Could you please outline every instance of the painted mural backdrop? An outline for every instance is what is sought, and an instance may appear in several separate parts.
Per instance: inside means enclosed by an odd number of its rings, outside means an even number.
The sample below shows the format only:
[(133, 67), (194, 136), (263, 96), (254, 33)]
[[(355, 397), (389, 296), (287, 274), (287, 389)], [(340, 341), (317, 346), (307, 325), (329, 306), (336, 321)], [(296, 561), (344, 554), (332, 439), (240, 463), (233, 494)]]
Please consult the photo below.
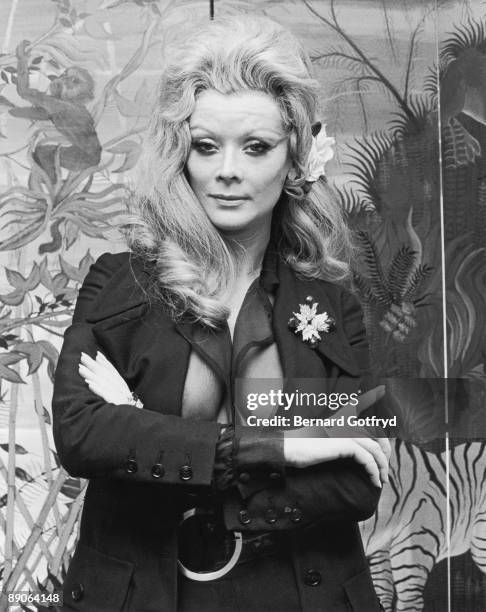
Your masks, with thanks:
[[(363, 253), (353, 279), (364, 308), (375, 372), (389, 379), (401, 423), (401, 438), (393, 441), (390, 486), (385, 486), (377, 515), (360, 526), (376, 589), (386, 611), (447, 611), (449, 591), (453, 611), (486, 610), (486, 430), (484, 417), (486, 168), (486, 6), (479, 0), (296, 0), (240, 2), (215, 1), (214, 12), (264, 12), (292, 29), (308, 46), (321, 86), (322, 109), (328, 132), (337, 136), (338, 154), (333, 162), (332, 179)], [(189, 18), (209, 18), (209, 2), (146, 0), (5, 0), (0, 6), (3, 41), (0, 56), (0, 364), (0, 566), (3, 588), (50, 592), (61, 584), (76, 537), (85, 484), (60, 468), (51, 435), (52, 378), (64, 329), (69, 325), (78, 289), (93, 260), (102, 252), (122, 250), (125, 206), (150, 111), (165, 34)], [(430, 380), (440, 389), (445, 376), (450, 378), (444, 394), (429, 394)], [(439, 410), (441, 427), (429, 415)], [(446, 429), (448, 442), (436, 432)]]

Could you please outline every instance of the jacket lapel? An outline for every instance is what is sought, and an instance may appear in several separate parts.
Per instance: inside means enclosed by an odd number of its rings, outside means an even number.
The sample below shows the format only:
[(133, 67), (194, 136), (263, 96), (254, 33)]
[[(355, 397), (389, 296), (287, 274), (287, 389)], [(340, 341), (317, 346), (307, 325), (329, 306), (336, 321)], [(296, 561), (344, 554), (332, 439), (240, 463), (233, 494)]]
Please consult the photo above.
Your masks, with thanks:
[(93, 323), (92, 331), (99, 348), (110, 360), (126, 381), (131, 389), (137, 393), (144, 404), (153, 410), (176, 415), (180, 414), (184, 384), (190, 352), (189, 346), (175, 331), (174, 324), (164, 311), (163, 307), (149, 297), (148, 291), (150, 278), (143, 265), (133, 258), (127, 259), (106, 283), (98, 294), (86, 319), (88, 323)]
[[(278, 280), (276, 290), (273, 317), (273, 330), (281, 361), (284, 376), (287, 380), (301, 378), (333, 378), (337, 375), (336, 366), (342, 369), (345, 375), (358, 376), (361, 372), (344, 333), (339, 301), (340, 292), (332, 284), (299, 279), (287, 265), (279, 259), (276, 265)], [(163, 363), (179, 355), (177, 387), (183, 388), (190, 346), (197, 352), (224, 382), (229, 355), (220, 354), (221, 343), (207, 341), (208, 335), (226, 332), (207, 332), (199, 324), (184, 320), (174, 323), (170, 321), (161, 306), (150, 304), (147, 291), (150, 277), (142, 262), (132, 256), (111, 278), (100, 293), (87, 317), (87, 321), (94, 324), (95, 334), (107, 346), (120, 343), (123, 336), (116, 328), (131, 320), (145, 330), (150, 327), (151, 331), (150, 340), (145, 336), (138, 341), (157, 345), (157, 362)], [(321, 333), (322, 339), (316, 349), (311, 349), (308, 343), (303, 341), (301, 334), (296, 334), (288, 328), (288, 320), (310, 294), (318, 304), (318, 313), (325, 311), (336, 320), (336, 329), (330, 333)], [(134, 332), (134, 340), (141, 335)], [(178, 336), (185, 342), (176, 342)], [(150, 348), (145, 344), (145, 351)], [(154, 369), (158, 367), (154, 361)]]
[(230, 372), (231, 355), (228, 349), (228, 343), (217, 341), (218, 337), (230, 332), (224, 328), (219, 330), (210, 330), (196, 323), (193, 323), (186, 320), (182, 320), (175, 323), (175, 328), (179, 335), (183, 337), (206, 363), (213, 369), (226, 388), (227, 386), (226, 372)]
[[(331, 370), (334, 363), (348, 374), (355, 376), (360, 375), (361, 371), (353, 355), (352, 350), (344, 333), (339, 301), (339, 293), (333, 284), (299, 279), (290, 268), (279, 260), (278, 273), (280, 283), (277, 291), (274, 309), (274, 331), (282, 363), (285, 378), (320, 378), (331, 375)], [(296, 334), (288, 328), (288, 321), (304, 302), (309, 294), (318, 305), (317, 313), (327, 312), (336, 322), (336, 327), (334, 331), (326, 333), (321, 333), (321, 339), (316, 349), (312, 349), (308, 342), (304, 342), (301, 334)]]

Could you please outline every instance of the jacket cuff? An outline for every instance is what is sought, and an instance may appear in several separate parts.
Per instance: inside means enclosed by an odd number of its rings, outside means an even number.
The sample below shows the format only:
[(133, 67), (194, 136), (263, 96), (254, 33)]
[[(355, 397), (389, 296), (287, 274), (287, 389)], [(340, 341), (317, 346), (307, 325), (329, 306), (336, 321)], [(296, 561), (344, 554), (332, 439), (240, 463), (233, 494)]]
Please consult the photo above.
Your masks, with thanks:
[(235, 436), (233, 448), (233, 466), (235, 478), (235, 483), (243, 499), (247, 498), (257, 492), (270, 487), (278, 487), (283, 486), (285, 479), (284, 434), (282, 430), (263, 428), (256, 429), (238, 425), (235, 429)]

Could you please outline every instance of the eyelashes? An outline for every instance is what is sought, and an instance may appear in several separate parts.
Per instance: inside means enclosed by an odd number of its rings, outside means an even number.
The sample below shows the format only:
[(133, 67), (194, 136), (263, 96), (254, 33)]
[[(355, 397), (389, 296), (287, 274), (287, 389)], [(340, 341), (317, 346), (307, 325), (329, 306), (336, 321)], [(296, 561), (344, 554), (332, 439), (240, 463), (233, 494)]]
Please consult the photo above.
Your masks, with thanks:
[[(271, 144), (262, 140), (254, 140), (245, 144), (243, 151), (247, 154), (253, 157), (263, 156), (274, 147)], [(191, 144), (191, 147), (201, 155), (208, 156), (218, 153), (219, 149), (217, 144), (212, 141), (204, 139), (194, 139)]]
[(272, 148), (270, 144), (263, 141), (256, 141), (249, 144), (247, 148), (247, 152), (256, 155), (262, 155), (269, 151)]
[(191, 143), (191, 147), (199, 153), (203, 155), (211, 155), (217, 151), (216, 146), (212, 143), (208, 141), (202, 140), (193, 140)]

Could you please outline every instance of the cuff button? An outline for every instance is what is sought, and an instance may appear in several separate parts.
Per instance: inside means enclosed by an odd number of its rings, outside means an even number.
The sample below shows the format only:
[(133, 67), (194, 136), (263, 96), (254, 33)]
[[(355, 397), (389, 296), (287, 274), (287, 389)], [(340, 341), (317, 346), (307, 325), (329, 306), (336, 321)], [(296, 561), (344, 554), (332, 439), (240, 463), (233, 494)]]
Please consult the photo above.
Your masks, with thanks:
[(276, 481), (281, 479), (282, 476), (281, 473), (274, 471), (269, 474), (269, 478), (272, 480)]
[(247, 510), (243, 509), (241, 510), (240, 510), (238, 514), (239, 522), (244, 525), (246, 525), (250, 523), (252, 519), (251, 518), (248, 513)]
[(185, 465), (180, 468), (179, 472), (179, 476), (182, 481), (187, 481), (193, 478), (193, 471), (192, 467), (188, 465)]
[(278, 518), (277, 514), (274, 509), (270, 508), (266, 510), (265, 515), (265, 520), (268, 524), (272, 524), (276, 523)]
[(132, 458), (130, 458), (126, 460), (125, 471), (130, 474), (132, 474), (136, 473), (138, 469), (138, 465), (136, 460)]
[(154, 465), (153, 464), (151, 471), (151, 473), (152, 477), (157, 479), (162, 477), (165, 473), (165, 469), (163, 465), (159, 463), (158, 463)]
[(298, 508), (293, 508), (290, 514), (290, 518), (292, 522), (297, 523), (301, 521), (302, 519), (302, 511)]
[(247, 472), (242, 472), (238, 475), (238, 479), (240, 483), (248, 483), (250, 480), (250, 474)]

